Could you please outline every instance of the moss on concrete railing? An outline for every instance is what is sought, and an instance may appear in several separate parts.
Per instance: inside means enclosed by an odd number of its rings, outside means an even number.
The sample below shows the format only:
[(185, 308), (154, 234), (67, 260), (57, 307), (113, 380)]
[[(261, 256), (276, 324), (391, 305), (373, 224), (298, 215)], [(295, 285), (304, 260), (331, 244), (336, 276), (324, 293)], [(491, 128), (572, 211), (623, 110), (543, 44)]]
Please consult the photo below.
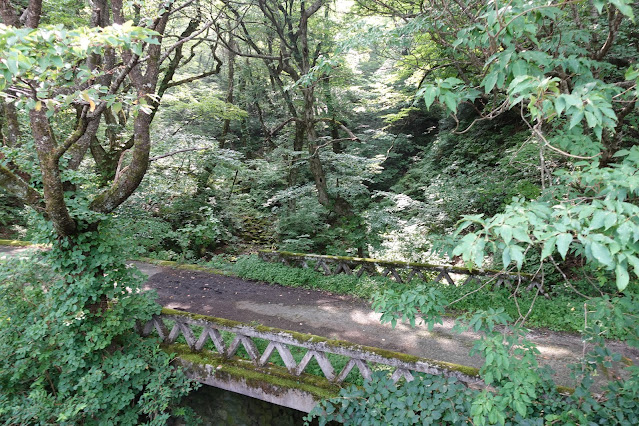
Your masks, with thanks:
[[(279, 262), (287, 265), (308, 268), (311, 261), (315, 262), (314, 269), (323, 271), (327, 275), (336, 275), (342, 273), (360, 277), (364, 274), (388, 276), (401, 283), (408, 282), (417, 277), (425, 281), (433, 281), (438, 282), (444, 279), (451, 285), (463, 285), (478, 277), (493, 277), (496, 281), (494, 286), (507, 285), (516, 280), (524, 280), (530, 282), (527, 288), (539, 287), (533, 275), (524, 273), (515, 274), (497, 270), (485, 269), (473, 269), (448, 265), (440, 265), (425, 263), (398, 261), (391, 261), (379, 259), (299, 253), (282, 251), (260, 250), (259, 255), (262, 260)], [(454, 278), (458, 280), (460, 275), (466, 277), (462, 283), (456, 282)], [(427, 276), (430, 272), (432, 277)]]
[[(189, 375), (201, 383), (236, 392), (277, 404), (308, 412), (321, 400), (337, 396), (342, 384), (349, 375), (358, 372), (363, 379), (369, 379), (376, 368), (388, 370), (393, 380), (413, 380), (415, 372), (453, 376), (469, 385), (478, 386), (482, 384), (476, 368), (453, 364), (317, 336), (262, 326), (255, 326), (234, 321), (164, 308), (162, 312), (144, 325), (138, 324), (138, 330), (143, 335), (158, 334), (166, 351), (175, 353)], [(322, 373), (312, 375), (306, 371), (313, 358), (319, 366)], [(277, 365), (270, 359), (277, 352), (283, 365)], [(298, 363), (293, 356), (293, 350), (298, 357), (304, 355)], [(245, 355), (240, 356), (239, 347), (245, 348)]]
[[(393, 375), (394, 379), (405, 378), (411, 381), (413, 372), (419, 372), (454, 376), (467, 383), (477, 383), (478, 370), (474, 368), (356, 344), (344, 341), (325, 338), (318, 336), (262, 326), (254, 326), (234, 321), (164, 308), (160, 316), (156, 316), (140, 329), (143, 335), (150, 335), (154, 330), (165, 343), (174, 343), (181, 335), (193, 353), (201, 352), (208, 341), (212, 342), (218, 356), (228, 359), (235, 357), (240, 346), (245, 348), (249, 360), (259, 367), (265, 365), (276, 350), (279, 354), (285, 366), (291, 374), (298, 376), (303, 373), (312, 358), (316, 359), (326, 379), (341, 384), (353, 367), (357, 367), (364, 378), (369, 378), (371, 373), (369, 363), (388, 366), (395, 369)], [(333, 354), (346, 357), (350, 360), (340, 373), (336, 374), (326, 354)], [(307, 353), (298, 364), (293, 358), (290, 351), (292, 347), (305, 349)], [(268, 342), (267, 347), (261, 355), (252, 339), (262, 339)], [(219, 332), (225, 332), (235, 334), (234, 340), (227, 345)], [(197, 339), (192, 327), (198, 327), (202, 329)], [(172, 321), (174, 325), (170, 331), (166, 326), (165, 321)]]
[(32, 243), (26, 241), (14, 240), (0, 239), (0, 246), (22, 247), (32, 246)]

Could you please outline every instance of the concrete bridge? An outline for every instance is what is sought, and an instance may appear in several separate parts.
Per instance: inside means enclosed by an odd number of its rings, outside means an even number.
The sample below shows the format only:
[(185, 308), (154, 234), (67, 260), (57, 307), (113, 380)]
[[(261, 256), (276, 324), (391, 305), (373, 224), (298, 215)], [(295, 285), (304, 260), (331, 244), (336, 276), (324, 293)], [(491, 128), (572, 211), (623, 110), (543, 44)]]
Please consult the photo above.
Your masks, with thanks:
[[(359, 383), (378, 369), (388, 371), (396, 379), (404, 377), (409, 381), (414, 372), (452, 375), (472, 386), (482, 385), (475, 374), (484, 361), (477, 355), (470, 357), (468, 350), (481, 335), (470, 331), (459, 334), (453, 332), (455, 319), (447, 317), (432, 330), (399, 324), (394, 328), (387, 324), (380, 324), (379, 317), (366, 302), (358, 299), (309, 289), (281, 287), (227, 276), (198, 265), (185, 265), (149, 259), (145, 262), (132, 262), (150, 278), (142, 288), (157, 291), (159, 303), (166, 307), (161, 315), (137, 327), (142, 334), (158, 336), (167, 351), (176, 353), (193, 378), (203, 383), (302, 411), (308, 411), (321, 399), (336, 396), (344, 383), (353, 382)], [(494, 286), (515, 284), (542, 292), (532, 277), (485, 270), (471, 270), (447, 266), (280, 252), (263, 252), (262, 257), (268, 260), (303, 267), (313, 267), (327, 274), (381, 274), (403, 283), (422, 276), (437, 281), (444, 280), (452, 285), (462, 285), (473, 279), (491, 279)], [(574, 386), (567, 364), (578, 361), (588, 345), (577, 335), (532, 329), (527, 336), (541, 350), (540, 363), (552, 366), (558, 384), (570, 387)], [(639, 351), (620, 342), (610, 341), (607, 346), (635, 364), (639, 364)], [(23, 243), (4, 246), (0, 239), (0, 257), (26, 255)], [(257, 322), (280, 328), (256, 326)], [(602, 374), (596, 379), (603, 383), (606, 376)]]
[[(320, 400), (338, 396), (341, 387), (350, 383), (360, 384), (378, 370), (387, 371), (395, 381), (400, 379), (413, 380), (415, 373), (440, 374), (456, 378), (471, 386), (479, 386), (478, 368), (470, 367), (314, 335), (208, 316), (176, 309), (164, 308), (161, 313), (146, 323), (137, 325), (137, 331), (145, 336), (158, 338), (164, 350), (177, 355), (177, 360), (191, 378), (201, 383), (300, 411), (310, 412)], [(28, 243), (0, 241), (0, 260), (7, 256), (28, 256), (31, 247)], [(167, 268), (141, 262), (132, 263), (150, 277), (165, 274)], [(341, 329), (350, 328), (353, 324), (341, 323)], [(184, 281), (180, 280), (179, 286), (184, 286)]]
[(191, 378), (205, 384), (308, 413), (320, 400), (337, 396), (342, 385), (350, 383), (361, 383), (361, 379), (369, 379), (375, 370), (387, 371), (395, 382), (400, 379), (412, 381), (415, 373), (439, 374), (456, 378), (470, 386), (481, 386), (477, 368), (463, 366), (351, 343), (339, 340), (332, 340), (317, 336), (262, 326), (255, 326), (234, 321), (164, 308), (161, 315), (155, 316), (147, 324), (138, 324), (138, 331), (145, 336), (157, 336), (167, 352), (177, 354), (179, 362)]

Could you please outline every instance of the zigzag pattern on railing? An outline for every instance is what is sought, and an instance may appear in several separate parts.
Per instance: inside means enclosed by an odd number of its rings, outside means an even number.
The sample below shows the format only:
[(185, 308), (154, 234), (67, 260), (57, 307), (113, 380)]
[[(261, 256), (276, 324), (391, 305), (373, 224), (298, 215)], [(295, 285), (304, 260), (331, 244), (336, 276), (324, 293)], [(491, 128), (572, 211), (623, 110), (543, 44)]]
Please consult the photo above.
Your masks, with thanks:
[[(355, 366), (364, 379), (370, 379), (373, 371), (372, 365), (386, 366), (393, 371), (391, 376), (394, 381), (404, 378), (408, 381), (413, 380), (415, 372), (453, 376), (468, 384), (477, 384), (481, 381), (476, 377), (474, 369), (465, 367), (463, 373), (460, 366), (357, 345), (342, 341), (329, 340), (316, 336), (294, 333), (266, 327), (256, 327), (236, 322), (164, 309), (162, 315), (157, 315), (137, 330), (146, 337), (155, 331), (164, 343), (175, 343), (181, 335), (192, 352), (201, 352), (210, 339), (218, 354), (227, 359), (236, 358), (241, 344), (246, 351), (249, 360), (255, 365), (261, 367), (266, 365), (276, 350), (289, 373), (294, 376), (300, 376), (306, 369), (312, 359), (316, 360), (324, 376), (328, 381), (339, 384), (343, 382)], [(337, 372), (329, 358), (329, 354), (341, 355), (348, 358), (346, 365)], [(290, 348), (301, 348), (306, 351), (299, 364), (294, 358)], [(260, 353), (254, 339), (262, 339), (268, 341), (266, 348)], [(221, 332), (232, 333), (234, 336), (230, 344), (225, 343)], [(192, 327), (202, 328), (197, 339)], [(170, 331), (164, 321), (170, 321), (174, 323)]]
[[(512, 287), (512, 283), (521, 280), (528, 281), (527, 290), (538, 288), (541, 294), (546, 294), (533, 275), (524, 273), (514, 274), (495, 270), (466, 268), (447, 265), (436, 265), (423, 263), (392, 261), (377, 259), (361, 258), (298, 253), (279, 251), (259, 250), (259, 257), (263, 260), (271, 262), (278, 262), (290, 266), (309, 268), (309, 262), (314, 262), (314, 270), (321, 271), (326, 275), (336, 275), (342, 273), (359, 277), (365, 273), (370, 276), (379, 275), (392, 278), (399, 283), (407, 283), (416, 278), (420, 278), (424, 281), (440, 282), (444, 280), (451, 285), (465, 285), (482, 277), (488, 277), (494, 279), (493, 288), (503, 286)], [(429, 273), (433, 275), (437, 274), (434, 278), (428, 277)]]

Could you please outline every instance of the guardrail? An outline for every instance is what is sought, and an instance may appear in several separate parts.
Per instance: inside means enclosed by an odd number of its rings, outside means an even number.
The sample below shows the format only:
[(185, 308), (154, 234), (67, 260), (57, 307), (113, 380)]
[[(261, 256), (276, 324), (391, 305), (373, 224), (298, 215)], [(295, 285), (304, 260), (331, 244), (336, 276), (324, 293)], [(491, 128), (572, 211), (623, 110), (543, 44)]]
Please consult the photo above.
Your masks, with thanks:
[[(416, 278), (420, 278), (424, 281), (440, 282), (444, 280), (451, 285), (463, 285), (481, 277), (488, 277), (495, 280), (494, 287), (505, 286), (511, 287), (513, 282), (523, 280), (528, 282), (527, 291), (537, 287), (541, 294), (545, 293), (533, 275), (524, 273), (514, 274), (496, 270), (484, 269), (472, 269), (447, 265), (438, 265), (423, 263), (392, 261), (378, 259), (322, 255), (279, 251), (261, 250), (257, 253), (261, 259), (265, 261), (282, 263), (289, 266), (308, 268), (312, 265), (314, 270), (322, 272), (326, 275), (336, 275), (341, 273), (360, 277), (365, 273), (370, 276), (379, 275), (391, 278), (400, 283), (407, 283)], [(433, 275), (433, 279), (426, 275)]]
[[(138, 325), (138, 330), (144, 337), (156, 333), (163, 342), (168, 344), (175, 343), (182, 335), (191, 352), (198, 353), (205, 350), (213, 352), (225, 359), (237, 359), (240, 346), (245, 349), (246, 355), (243, 359), (249, 361), (256, 367), (266, 366), (276, 351), (279, 355), (290, 375), (298, 377), (304, 373), (313, 357), (317, 362), (324, 378), (332, 383), (341, 384), (356, 366), (363, 379), (371, 379), (373, 366), (383, 366), (392, 372), (391, 377), (396, 381), (402, 378), (411, 381), (415, 372), (442, 375), (453, 377), (469, 385), (481, 385), (477, 369), (354, 344), (344, 341), (327, 339), (317, 336), (299, 333), (261, 326), (255, 326), (223, 319), (167, 309), (163, 309), (162, 314), (155, 316), (144, 325)], [(346, 364), (337, 371), (330, 358), (330, 354), (338, 355), (347, 358)], [(261, 339), (269, 343), (261, 353), (254, 339)], [(298, 356), (305, 352), (300, 361), (296, 361), (291, 349), (297, 349)], [(233, 337), (224, 339), (222, 332), (230, 333)], [(174, 323), (169, 331), (167, 322)], [(195, 328), (199, 329), (197, 338)]]

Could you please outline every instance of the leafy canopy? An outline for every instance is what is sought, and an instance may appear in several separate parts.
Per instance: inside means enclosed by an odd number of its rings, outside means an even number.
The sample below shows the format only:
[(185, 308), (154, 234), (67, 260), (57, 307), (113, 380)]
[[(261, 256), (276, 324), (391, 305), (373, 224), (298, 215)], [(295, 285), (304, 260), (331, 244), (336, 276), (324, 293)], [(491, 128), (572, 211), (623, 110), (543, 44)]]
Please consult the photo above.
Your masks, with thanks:
[[(72, 29), (67, 29), (61, 25), (40, 27), (36, 29), (9, 27), (0, 23), (0, 49), (3, 53), (3, 57), (0, 61), (0, 90), (9, 89), (9, 93), (1, 92), (3, 96), (15, 102), (16, 108), (34, 109), (39, 110), (46, 106), (47, 116), (52, 117), (59, 109), (67, 108), (75, 102), (89, 103), (91, 113), (95, 110), (98, 100), (106, 101), (108, 106), (113, 107), (116, 114), (122, 109), (122, 102), (115, 94), (109, 93), (109, 87), (92, 83), (102, 73), (97, 69), (90, 69), (86, 58), (104, 53), (105, 49), (125, 49), (141, 56), (143, 43), (152, 44), (160, 44), (154, 36), (158, 34), (151, 30), (134, 26), (131, 20), (122, 25), (115, 24), (106, 28), (83, 27)], [(125, 97), (128, 103), (134, 104), (147, 102), (128, 95)], [(66, 93), (65, 88), (74, 88), (79, 86), (85, 89)], [(30, 92), (35, 89), (35, 98)]]

